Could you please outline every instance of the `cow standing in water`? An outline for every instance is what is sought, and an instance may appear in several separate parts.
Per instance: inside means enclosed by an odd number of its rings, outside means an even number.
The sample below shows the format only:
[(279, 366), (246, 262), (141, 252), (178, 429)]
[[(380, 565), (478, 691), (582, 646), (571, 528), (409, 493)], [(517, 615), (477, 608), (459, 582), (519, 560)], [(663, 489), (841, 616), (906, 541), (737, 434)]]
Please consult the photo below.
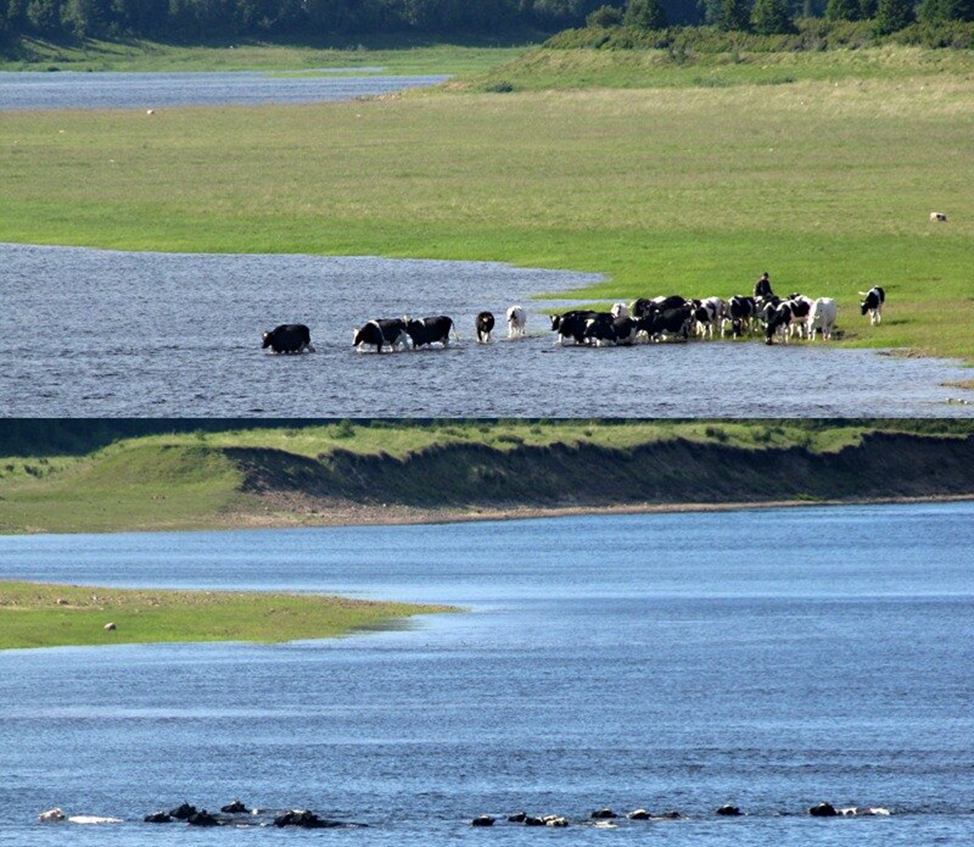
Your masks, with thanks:
[(264, 332), (262, 336), (262, 349), (271, 348), (275, 354), (295, 354), (305, 351), (314, 352), (314, 348), (311, 344), (310, 332), (307, 326), (302, 324), (278, 325), (274, 330)]
[(493, 314), (488, 311), (483, 311), (477, 315), (475, 323), (478, 341), (480, 343), (489, 343), (491, 339), (491, 333), (495, 325), (495, 320)]
[(455, 331), (453, 321), (450, 317), (441, 315), (406, 321), (406, 331), (412, 342), (414, 349), (434, 343), (441, 343), (444, 348), (448, 346), (450, 334), (453, 333), (454, 337), (458, 337)]
[(507, 309), (506, 315), (508, 327), (508, 338), (522, 337), (525, 335), (526, 317), (526, 313), (522, 306), (518, 305), (513, 305)]
[(865, 299), (860, 303), (861, 313), (864, 317), (868, 312), (870, 318), (871, 325), (878, 325), (882, 319), (882, 311), (885, 300), (885, 294), (884, 289), (878, 286), (874, 286), (867, 292), (859, 292)]
[(388, 344), (393, 351), (408, 344), (407, 328), (405, 319), (379, 319), (370, 321), (355, 332), (353, 339), (353, 346), (361, 350), (364, 345), (376, 346), (376, 352), (381, 353), (384, 345)]

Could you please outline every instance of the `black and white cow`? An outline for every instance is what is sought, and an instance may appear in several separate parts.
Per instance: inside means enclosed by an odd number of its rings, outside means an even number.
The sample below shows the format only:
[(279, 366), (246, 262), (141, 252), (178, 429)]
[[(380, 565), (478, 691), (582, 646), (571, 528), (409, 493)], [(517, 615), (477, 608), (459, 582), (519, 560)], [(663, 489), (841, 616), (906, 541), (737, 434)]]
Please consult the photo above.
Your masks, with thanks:
[(506, 316), (508, 327), (508, 338), (524, 337), (526, 333), (525, 331), (526, 321), (526, 313), (522, 306), (518, 305), (511, 305), (506, 312)]
[(638, 298), (629, 304), (629, 310), (630, 316), (637, 320), (648, 315), (657, 308), (651, 300), (644, 298)]
[(786, 301), (780, 301), (776, 307), (769, 305), (766, 319), (767, 323), (765, 331), (766, 339), (766, 344), (771, 345), (775, 334), (779, 335), (783, 343), (787, 343), (789, 337), (792, 320), (792, 308), (790, 303)]
[(406, 321), (406, 332), (409, 336), (415, 349), (435, 343), (441, 343), (444, 348), (448, 346), (451, 330), (454, 336), (458, 338), (454, 328), (453, 321), (450, 317), (441, 315)]
[(804, 337), (808, 317), (814, 303), (813, 300), (799, 293), (796, 292), (789, 295), (786, 301), (791, 308), (792, 318), (790, 329), (792, 336)]
[(724, 311), (724, 304), (722, 299), (718, 297), (712, 297), (702, 300), (691, 300), (693, 312), (693, 322), (695, 333), (703, 338), (713, 337), (714, 329), (721, 321)]
[(564, 344), (566, 338), (572, 338), (575, 344), (584, 344), (584, 333), (587, 322), (597, 316), (597, 312), (590, 310), (571, 310), (560, 315), (555, 314), (549, 315), (551, 322), (551, 330), (557, 334), (556, 343)]
[(479, 343), (488, 343), (491, 339), (491, 333), (495, 325), (495, 320), (493, 314), (488, 311), (483, 311), (477, 315), (475, 323), (477, 336)]
[(353, 342), (354, 347), (361, 349), (363, 345), (375, 346), (377, 352), (381, 353), (384, 345), (389, 345), (393, 351), (408, 344), (407, 323), (406, 318), (397, 318), (395, 319), (378, 319), (370, 321), (355, 332)]
[(274, 330), (262, 332), (262, 349), (271, 348), (274, 353), (281, 354), (295, 354), (303, 351), (314, 352), (314, 348), (311, 344), (310, 332), (307, 326), (303, 324), (288, 324), (277, 326)]
[(686, 306), (664, 310), (643, 318), (637, 322), (638, 331), (645, 332), (651, 341), (659, 341), (664, 336), (677, 336), (688, 340), (692, 319), (692, 310)]
[(865, 299), (860, 303), (861, 313), (864, 317), (868, 312), (870, 316), (871, 325), (876, 325), (882, 322), (882, 311), (885, 300), (885, 294), (884, 289), (878, 286), (874, 286), (867, 292), (859, 292)]
[(598, 346), (605, 346), (609, 344), (616, 344), (629, 345), (634, 342), (638, 327), (637, 322), (627, 316), (616, 317), (609, 320), (602, 318), (602, 312), (596, 317), (587, 320), (583, 336), (585, 340)]
[(749, 296), (738, 295), (732, 297), (727, 304), (724, 318), (721, 322), (721, 336), (725, 334), (728, 322), (731, 326), (733, 338), (739, 337), (745, 332), (750, 332), (751, 322), (757, 315), (757, 308), (754, 298)]

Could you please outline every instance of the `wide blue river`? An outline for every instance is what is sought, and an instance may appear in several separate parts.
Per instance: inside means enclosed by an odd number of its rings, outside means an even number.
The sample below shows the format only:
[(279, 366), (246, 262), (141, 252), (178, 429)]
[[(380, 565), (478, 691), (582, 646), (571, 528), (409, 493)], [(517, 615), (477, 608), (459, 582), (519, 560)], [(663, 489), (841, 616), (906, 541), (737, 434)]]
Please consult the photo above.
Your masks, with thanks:
[[(457, 603), (468, 613), (419, 618), (407, 629), (285, 645), (159, 645), (0, 652), (0, 843), (31, 845), (263, 844), (270, 843), (438, 844), (447, 842), (612, 844), (659, 843), (792, 845), (971, 843), (974, 834), (974, 503), (773, 510), (734, 513), (584, 517), (483, 524), (166, 534), (0, 538), (0, 576), (104, 585), (282, 589)], [(203, 829), (141, 823), (142, 814), (187, 801), (212, 809), (238, 796), (251, 806), (311, 808), (329, 817), (369, 824), (368, 830)], [(468, 826), (474, 814), (560, 813), (577, 822), (604, 804), (617, 809), (680, 810), (686, 819), (537, 831), (501, 821), (490, 831)], [(891, 816), (815, 820), (802, 812), (817, 801), (889, 808)], [(70, 814), (116, 815), (126, 821), (106, 827), (38, 823), (36, 813), (56, 805)], [(729, 801), (747, 813), (736, 819), (717, 818), (712, 810)]]

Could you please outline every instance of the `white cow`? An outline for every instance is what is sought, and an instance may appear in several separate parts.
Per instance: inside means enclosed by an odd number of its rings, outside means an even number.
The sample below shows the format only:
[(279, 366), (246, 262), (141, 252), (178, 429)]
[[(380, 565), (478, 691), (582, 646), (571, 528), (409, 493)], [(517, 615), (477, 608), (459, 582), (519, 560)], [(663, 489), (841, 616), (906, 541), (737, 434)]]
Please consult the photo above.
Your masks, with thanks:
[(626, 317), (631, 317), (630, 308), (627, 304), (620, 302), (616, 302), (611, 308), (610, 312), (613, 318)]
[(837, 315), (837, 306), (833, 298), (819, 298), (813, 302), (808, 315), (806, 325), (807, 337), (814, 340), (816, 328), (821, 330), (823, 340), (830, 340), (835, 327)]
[(66, 820), (63, 811), (59, 808), (56, 807), (38, 814), (38, 819), (43, 822), (58, 822)]
[(518, 305), (513, 305), (508, 308), (506, 315), (508, 327), (508, 337), (512, 338), (525, 336), (526, 314), (522, 306)]

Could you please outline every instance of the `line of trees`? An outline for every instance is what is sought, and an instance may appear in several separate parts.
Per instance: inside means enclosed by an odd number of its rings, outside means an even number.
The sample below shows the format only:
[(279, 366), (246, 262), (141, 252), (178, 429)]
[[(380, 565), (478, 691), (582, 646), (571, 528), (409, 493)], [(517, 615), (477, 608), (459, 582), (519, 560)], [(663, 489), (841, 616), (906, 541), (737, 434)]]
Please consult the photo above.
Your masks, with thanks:
[(913, 0), (827, 0), (823, 9), (815, 9), (814, 0), (806, 0), (798, 7), (788, 0), (698, 0), (699, 19), (689, 19), (678, 0), (627, 0), (625, 6), (604, 5), (592, 12), (586, 20), (587, 26), (605, 28), (621, 26), (660, 31), (673, 23), (707, 23), (725, 31), (752, 32), (762, 35), (782, 34), (796, 32), (796, 17), (812, 18), (820, 15), (831, 22), (874, 20), (876, 33), (889, 34), (901, 30), (916, 20), (931, 24), (953, 21), (974, 22), (974, 0), (921, 0), (917, 6)]
[(528, 27), (552, 31), (583, 24), (585, 19), (603, 0), (0, 0), (0, 37), (20, 34), (56, 38), (65, 36), (114, 38), (131, 36), (158, 39), (176, 38), (208, 40), (236, 36), (299, 36), (307, 38), (384, 33), (437, 33), (490, 34)]
[(527, 27), (550, 31), (586, 25), (603, 27), (622, 26), (655, 31), (673, 24), (713, 24), (721, 29), (769, 34), (794, 32), (794, 18), (822, 16), (833, 21), (875, 20), (879, 33), (897, 32), (916, 18), (928, 22), (974, 20), (974, 0), (918, 0), (862, 0), (619, 0), (619, 5), (602, 5), (606, 0), (0, 0), (0, 38), (21, 35), (46, 37), (184, 39), (204, 41), (232, 37), (300, 37), (306, 39), (389, 33), (495, 34)]

